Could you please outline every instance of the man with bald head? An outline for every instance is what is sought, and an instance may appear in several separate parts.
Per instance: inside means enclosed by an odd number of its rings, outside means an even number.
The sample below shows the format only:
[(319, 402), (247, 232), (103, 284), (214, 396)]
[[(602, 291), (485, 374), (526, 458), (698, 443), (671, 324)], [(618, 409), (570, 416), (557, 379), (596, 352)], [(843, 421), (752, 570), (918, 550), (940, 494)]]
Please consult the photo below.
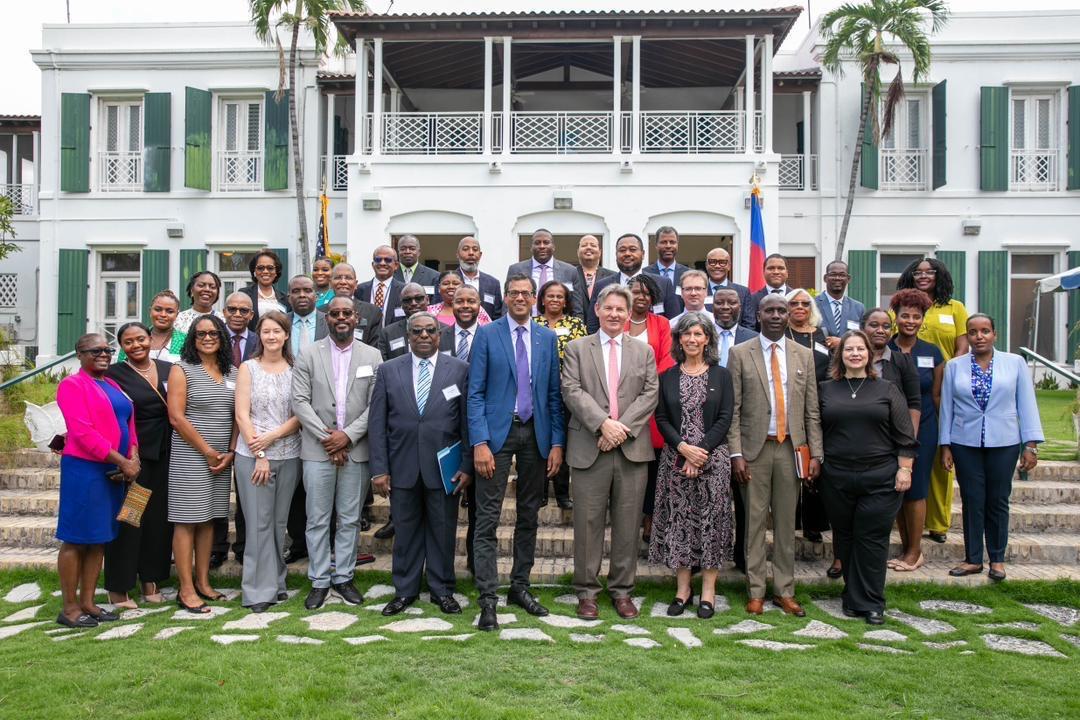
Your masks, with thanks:
[[(545, 284), (553, 280), (559, 282), (565, 287), (569, 301), (567, 311), (571, 316), (584, 318), (584, 300), (580, 292), (581, 288), (575, 284), (577, 272), (575, 267), (554, 257), (555, 251), (555, 244), (553, 235), (549, 230), (541, 228), (533, 232), (531, 239), (531, 259), (513, 264), (508, 268), (507, 277), (516, 274), (531, 276), (536, 285), (538, 296)], [(533, 315), (537, 314), (537, 308), (534, 304)]]
[(421, 260), (421, 248), (419, 239), (410, 233), (399, 237), (396, 244), (399, 262), (399, 266), (394, 273), (393, 277), (403, 283), (416, 282), (422, 285), (429, 297), (429, 302), (433, 302), (439, 274), (436, 270), (423, 264)]
[(355, 339), (372, 347), (377, 347), (379, 331), (382, 324), (382, 312), (371, 303), (356, 298), (357, 282), (356, 272), (352, 265), (345, 263), (337, 263), (331, 273), (331, 286), (334, 290), (335, 296), (344, 296), (354, 299), (354, 309), (357, 315), (355, 334)]
[(576, 267), (577, 273), (576, 285), (581, 288), (582, 296), (586, 306), (592, 304), (596, 295), (596, 283), (605, 278), (616, 274), (616, 272), (602, 266), (602, 250), (600, 241), (595, 235), (587, 234), (580, 238), (577, 251), (577, 255), (579, 263)]
[(480, 294), (481, 304), (492, 320), (496, 320), (504, 314), (505, 310), (502, 294), (503, 290), (502, 286), (496, 278), (479, 270), (479, 265), (483, 254), (478, 240), (472, 236), (465, 236), (459, 242), (457, 254), (459, 265), (457, 272), (465, 284), (474, 288)]
[(405, 317), (400, 305), (400, 293), (405, 283), (395, 278), (395, 273), (398, 267), (397, 253), (389, 245), (379, 245), (373, 252), (371, 265), (374, 275), (373, 279), (359, 284), (355, 291), (355, 298), (372, 304), (382, 312), (382, 323), (384, 327)]
[[(706, 258), (706, 270), (709, 280), (706, 304), (710, 306), (718, 290), (723, 289), (731, 289), (737, 294), (740, 307), (746, 308), (751, 293), (747, 287), (736, 283), (731, 280), (731, 257), (728, 251), (720, 246), (708, 252)], [(755, 323), (751, 322), (746, 328), (753, 330)], [(740, 325), (743, 321), (740, 316)]]

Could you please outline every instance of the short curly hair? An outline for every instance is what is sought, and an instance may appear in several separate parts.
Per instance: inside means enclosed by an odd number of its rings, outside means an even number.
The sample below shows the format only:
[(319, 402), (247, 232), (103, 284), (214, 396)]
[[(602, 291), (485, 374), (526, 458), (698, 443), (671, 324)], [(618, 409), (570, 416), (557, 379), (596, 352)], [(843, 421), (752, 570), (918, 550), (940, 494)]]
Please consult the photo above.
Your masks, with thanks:
[(898, 314), (901, 308), (915, 308), (921, 311), (924, 315), (931, 307), (933, 303), (929, 296), (925, 292), (912, 288), (900, 290), (891, 296), (889, 306), (894, 314)]

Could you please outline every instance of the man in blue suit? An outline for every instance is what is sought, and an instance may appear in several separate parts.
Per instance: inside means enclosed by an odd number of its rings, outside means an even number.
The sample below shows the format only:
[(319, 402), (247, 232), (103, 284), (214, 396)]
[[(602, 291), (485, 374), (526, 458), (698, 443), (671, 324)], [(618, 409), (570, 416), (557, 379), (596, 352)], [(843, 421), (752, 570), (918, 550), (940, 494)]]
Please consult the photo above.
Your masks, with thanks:
[(848, 331), (860, 328), (862, 318), (866, 310), (862, 303), (847, 296), (846, 289), (851, 280), (846, 262), (835, 260), (827, 264), (824, 279), (826, 292), (819, 294), (815, 300), (822, 318), (822, 329), (826, 336), (826, 344), (831, 349), (839, 344), (839, 339)]
[[(473, 470), (471, 447), (468, 442), (465, 394), (468, 383), (468, 364), (451, 356), (439, 354), (440, 325), (435, 316), (422, 310), (407, 318), (409, 352), (379, 366), (369, 411), (370, 465), (374, 490), (383, 497), (393, 493), (393, 521), (397, 533), (393, 548), (392, 576), (396, 597), (382, 609), (383, 616), (397, 615), (416, 601), (425, 567), (432, 602), (447, 614), (461, 614), (461, 608), (453, 596), (455, 588), (454, 557), (459, 498), (469, 484)], [(461, 460), (453, 476), (454, 491), (451, 495), (445, 491), (437, 452), (456, 443), (461, 445)]]
[(511, 463), (517, 458), (516, 522), (509, 603), (518, 605), (531, 615), (544, 616), (549, 613), (529, 591), (529, 576), (534, 563), (537, 520), (547, 477), (554, 477), (562, 464), (565, 440), (556, 333), (530, 321), (536, 288), (531, 276), (516, 273), (507, 278), (503, 294), (507, 316), (478, 329), (470, 355), (468, 402), (469, 435), (477, 478), (474, 550), (475, 578), (480, 596), (479, 630), (497, 630), (496, 603), (498, 542), (496, 536)]

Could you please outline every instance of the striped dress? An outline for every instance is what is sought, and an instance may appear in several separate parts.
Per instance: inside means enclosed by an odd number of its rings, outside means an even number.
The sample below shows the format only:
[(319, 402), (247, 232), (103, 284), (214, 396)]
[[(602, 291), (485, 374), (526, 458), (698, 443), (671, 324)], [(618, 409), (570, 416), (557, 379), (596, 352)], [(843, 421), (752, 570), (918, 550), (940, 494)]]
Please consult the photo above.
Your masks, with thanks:
[[(168, 518), (170, 522), (189, 523), (200, 523), (228, 516), (231, 486), (232, 470), (228, 468), (216, 475), (210, 473), (205, 457), (189, 445), (174, 429), (172, 439), (169, 474), (169, 501)], [(234, 419), (235, 368), (231, 368), (221, 384), (214, 381), (200, 364), (191, 364), (181, 361), (176, 365), (186, 374), (187, 398), (185, 416), (209, 445), (220, 452), (228, 452)]]

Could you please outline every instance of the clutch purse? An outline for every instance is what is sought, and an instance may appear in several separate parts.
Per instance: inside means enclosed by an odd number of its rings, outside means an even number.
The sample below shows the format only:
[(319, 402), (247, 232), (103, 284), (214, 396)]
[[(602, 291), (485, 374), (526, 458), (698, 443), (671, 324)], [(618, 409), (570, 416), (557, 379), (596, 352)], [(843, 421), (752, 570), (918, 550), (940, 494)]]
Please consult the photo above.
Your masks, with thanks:
[(141, 485), (137, 481), (133, 481), (129, 484), (123, 504), (117, 516), (117, 521), (126, 523), (136, 528), (140, 527), (142, 516), (152, 494), (151, 490)]

